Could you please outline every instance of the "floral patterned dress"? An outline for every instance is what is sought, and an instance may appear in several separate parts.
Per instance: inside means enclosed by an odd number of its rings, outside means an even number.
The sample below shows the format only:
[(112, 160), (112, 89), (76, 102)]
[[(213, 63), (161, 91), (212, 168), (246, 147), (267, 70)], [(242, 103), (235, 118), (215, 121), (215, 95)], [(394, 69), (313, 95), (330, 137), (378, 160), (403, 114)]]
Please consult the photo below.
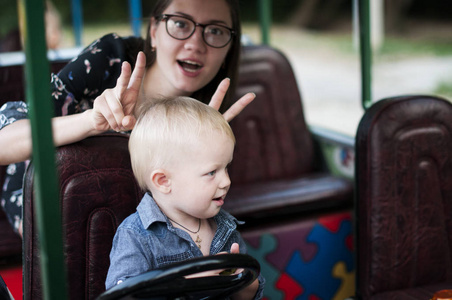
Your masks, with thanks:
[[(144, 41), (140, 38), (134, 37), (122, 38), (115, 34), (108, 34), (94, 42), (86, 48), (57, 74), (51, 74), (51, 80), (52, 98), (54, 102), (55, 116), (62, 116), (82, 112), (93, 107), (94, 100), (106, 89), (114, 87), (120, 74), (122, 62), (127, 61), (134, 67), (137, 52), (142, 50)], [(9, 165), (6, 172), (5, 181), (2, 189), (0, 202), (10, 222), (17, 232), (22, 216), (22, 192), (23, 176), (29, 161)], [(11, 101), (5, 103), (0, 109), (0, 130), (18, 120), (28, 118), (28, 105), (22, 101)]]

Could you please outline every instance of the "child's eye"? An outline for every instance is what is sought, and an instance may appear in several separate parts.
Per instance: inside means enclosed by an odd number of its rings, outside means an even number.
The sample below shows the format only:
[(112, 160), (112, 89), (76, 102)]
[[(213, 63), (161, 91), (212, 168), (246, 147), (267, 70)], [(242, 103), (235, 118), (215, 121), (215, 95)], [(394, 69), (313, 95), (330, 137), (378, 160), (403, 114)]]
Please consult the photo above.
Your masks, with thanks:
[(212, 176), (216, 174), (216, 170), (212, 171), (208, 173), (207, 174), (207, 175)]

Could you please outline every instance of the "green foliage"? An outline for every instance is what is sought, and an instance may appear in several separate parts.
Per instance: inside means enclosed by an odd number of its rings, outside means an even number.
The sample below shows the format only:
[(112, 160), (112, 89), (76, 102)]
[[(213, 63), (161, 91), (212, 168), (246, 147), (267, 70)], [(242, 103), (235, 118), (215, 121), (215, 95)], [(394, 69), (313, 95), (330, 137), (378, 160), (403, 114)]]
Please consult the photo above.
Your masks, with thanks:
[[(97, 0), (93, 1), (82, 1), (84, 22), (91, 24), (96, 23), (121, 22), (128, 21), (129, 17), (129, 11), (128, 7), (129, 1), (121, 0)], [(294, 11), (299, 4), (300, 1), (287, 0), (272, 0), (272, 17), (274, 22), (283, 22), (289, 17), (290, 13)], [(259, 21), (259, 0), (250, 1), (248, 0), (239, 0), (242, 19), (244, 21)], [(66, 0), (52, 0), (59, 11), (65, 25), (71, 25), (71, 10), (70, 1)], [(148, 17), (156, 1), (156, 0), (146, 1), (142, 1), (142, 9), (144, 18)], [(10, 0), (0, 0), (1, 1), (10, 1), (14, 3), (16, 1)]]
[[(274, 23), (279, 23), (287, 21), (290, 16), (295, 10), (299, 5), (302, 0), (297, 1), (291, 0), (271, 0), (272, 6), (271, 8), (272, 12), (272, 19)], [(243, 21), (248, 22), (255, 22), (259, 20), (259, 0), (250, 1), (248, 0), (242, 0), (238, 2), (240, 2), (241, 16)]]
[(434, 94), (436, 94), (444, 97), (450, 101), (452, 101), (452, 81), (444, 81), (439, 83), (434, 92)]
[(384, 44), (381, 50), (375, 56), (383, 58), (392, 57), (396, 57), (399, 55), (426, 55), (443, 56), (452, 55), (452, 39), (446, 40), (448, 39), (418, 39), (420, 40), (412, 39), (407, 39), (399, 37), (386, 37)]
[[(82, 2), (83, 22), (87, 24), (93, 24), (109, 22), (111, 23), (122, 22), (127, 22), (129, 17), (128, 1), (120, 0), (105, 0), (85, 1), (79, 0)], [(64, 25), (69, 25), (72, 23), (71, 8), (71, 1), (65, 0), (52, 0), (60, 14)]]
[(18, 27), (17, 6), (17, 1), (13, 0), (0, 0), (0, 38), (11, 30), (14, 29)]

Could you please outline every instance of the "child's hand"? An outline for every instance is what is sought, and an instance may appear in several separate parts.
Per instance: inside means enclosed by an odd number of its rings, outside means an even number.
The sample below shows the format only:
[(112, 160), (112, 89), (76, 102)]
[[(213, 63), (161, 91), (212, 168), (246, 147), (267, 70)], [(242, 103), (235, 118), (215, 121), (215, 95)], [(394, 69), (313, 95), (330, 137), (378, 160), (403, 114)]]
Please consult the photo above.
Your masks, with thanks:
[(238, 254), (240, 253), (239, 244), (237, 243), (233, 243), (231, 247), (230, 253), (233, 254)]
[[(226, 269), (222, 271), (219, 275), (225, 276), (230, 275), (235, 275), (240, 273), (243, 272), (243, 269), (232, 268), (230, 269)], [(237, 243), (233, 243), (231, 247), (230, 252), (232, 254), (238, 254), (240, 253), (239, 244)], [(226, 253), (228, 252), (221, 252), (223, 253), (219, 253), (219, 254)]]
[[(231, 269), (226, 269), (207, 271), (198, 273), (186, 276), (184, 277), (187, 278), (195, 278), (199, 277), (216, 276), (220, 275), (224, 276), (229, 275), (235, 275), (240, 273), (244, 270), (242, 269), (230, 268)], [(239, 244), (237, 243), (233, 243), (233, 245), (232, 245), (229, 253), (234, 254), (236, 254), (240, 253), (239, 248)], [(228, 254), (228, 252), (224, 251), (217, 254), (217, 255)]]
[(213, 276), (217, 276), (221, 275), (221, 272), (225, 270), (210, 270), (212, 271), (208, 271), (200, 272), (198, 273), (185, 276), (185, 278), (189, 279), (190, 278), (208, 277)]

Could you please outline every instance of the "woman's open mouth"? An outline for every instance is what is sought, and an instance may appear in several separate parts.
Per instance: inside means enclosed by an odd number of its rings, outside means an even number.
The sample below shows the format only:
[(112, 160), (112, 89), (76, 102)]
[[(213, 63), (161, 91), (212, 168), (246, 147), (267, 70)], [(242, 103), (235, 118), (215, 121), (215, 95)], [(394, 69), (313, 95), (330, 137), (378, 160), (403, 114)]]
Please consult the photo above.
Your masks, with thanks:
[(178, 64), (187, 72), (196, 72), (200, 70), (200, 69), (204, 66), (194, 61), (188, 60), (177, 60)]

